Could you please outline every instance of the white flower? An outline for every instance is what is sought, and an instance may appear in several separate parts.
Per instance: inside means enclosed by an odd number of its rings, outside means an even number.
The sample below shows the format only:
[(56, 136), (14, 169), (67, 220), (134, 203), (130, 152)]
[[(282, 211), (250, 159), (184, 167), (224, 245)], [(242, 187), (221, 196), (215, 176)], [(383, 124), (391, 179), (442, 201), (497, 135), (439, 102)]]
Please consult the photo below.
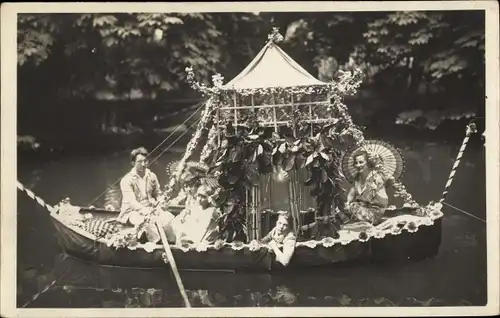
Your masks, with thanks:
[(240, 250), (244, 248), (245, 247), (245, 243), (244, 245), (243, 243), (238, 241), (239, 242), (235, 242), (231, 243), (231, 246), (233, 250)]
[(418, 227), (415, 222), (410, 222), (406, 224), (405, 228), (408, 232), (413, 233), (417, 232), (418, 231)]
[(179, 249), (183, 251), (183, 252), (187, 252), (191, 249), (191, 245), (186, 243), (182, 243), (179, 245)]
[(423, 225), (429, 226), (433, 224), (434, 223), (431, 218), (428, 217), (424, 217), (421, 222), (422, 222)]
[(208, 245), (204, 242), (200, 242), (200, 243), (196, 245), (195, 249), (197, 250), (195, 251), (202, 252), (207, 251), (207, 249)]
[(106, 245), (109, 247), (112, 247), (114, 242), (113, 238), (111, 238), (106, 241)]
[(129, 245), (126, 247), (130, 250), (136, 250), (137, 249), (137, 245)]
[(148, 243), (143, 244), (143, 246), (142, 246), (145, 251), (149, 253), (153, 252), (155, 248), (155, 244), (150, 242), (146, 242)]
[(326, 237), (322, 239), (321, 243), (322, 243), (324, 247), (330, 247), (334, 245), (335, 244), (335, 240), (331, 237)]
[(396, 226), (392, 228), (392, 234), (397, 235), (401, 233), (402, 232), (402, 228), (400, 228)]
[(301, 242), (297, 243), (297, 246), (306, 246), (310, 248), (315, 248), (317, 246), (318, 242), (319, 241), (311, 240), (307, 240), (309, 241)]

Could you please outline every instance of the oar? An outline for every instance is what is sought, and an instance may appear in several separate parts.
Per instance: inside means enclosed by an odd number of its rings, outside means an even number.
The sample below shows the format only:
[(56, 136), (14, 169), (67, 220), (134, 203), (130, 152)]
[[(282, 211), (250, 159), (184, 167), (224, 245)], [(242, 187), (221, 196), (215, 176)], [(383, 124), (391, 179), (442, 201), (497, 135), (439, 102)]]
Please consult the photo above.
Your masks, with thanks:
[(184, 300), (186, 307), (190, 308), (191, 306), (184, 287), (174, 258), (169, 244), (165, 234), (162, 227), (157, 220), (155, 224), (160, 235), (163, 246), (164, 246), (165, 252), (167, 258), (175, 278), (179, 289), (182, 296)]

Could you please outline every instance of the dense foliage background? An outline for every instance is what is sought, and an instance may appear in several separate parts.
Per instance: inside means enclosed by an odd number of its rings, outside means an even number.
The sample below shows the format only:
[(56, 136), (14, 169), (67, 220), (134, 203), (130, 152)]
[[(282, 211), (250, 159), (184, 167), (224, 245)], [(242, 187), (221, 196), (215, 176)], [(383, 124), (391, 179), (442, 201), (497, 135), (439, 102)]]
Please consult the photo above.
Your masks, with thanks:
[(125, 146), (138, 135), (148, 134), (157, 135), (166, 127), (182, 122), (189, 110), (201, 97), (191, 90), (186, 80), (185, 66), (193, 66), (199, 81), (209, 83), (212, 75), (220, 72), (227, 81), (239, 73), (255, 56), (263, 46), (272, 27), (279, 27), (285, 39), (281, 47), (313, 75), (323, 80), (330, 80), (339, 69), (361, 68), (365, 76), (359, 95), (347, 103), (355, 121), (374, 130), (391, 130), (393, 125), (414, 129), (437, 131), (447, 125), (459, 129), (457, 138), (462, 138), (464, 123), (456, 120), (472, 116), (484, 116), (485, 77), (484, 42), (484, 11), (412, 12), (342, 12), (234, 13), (36, 14), (18, 15), (18, 125), (19, 145), (44, 149), (65, 149), (95, 146), (108, 150), (110, 145)]

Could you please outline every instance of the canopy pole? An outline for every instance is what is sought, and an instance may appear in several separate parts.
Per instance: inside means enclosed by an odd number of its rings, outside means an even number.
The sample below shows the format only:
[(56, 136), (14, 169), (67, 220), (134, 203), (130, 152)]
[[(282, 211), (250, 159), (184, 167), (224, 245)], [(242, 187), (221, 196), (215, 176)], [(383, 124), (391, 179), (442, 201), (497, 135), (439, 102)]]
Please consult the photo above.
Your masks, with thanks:
[(294, 138), (296, 138), (297, 133), (296, 132), (296, 122), (295, 113), (296, 115), (295, 108), (293, 94), (293, 93), (290, 94), (291, 98), (291, 107), (292, 129)]
[(309, 116), (311, 128), (311, 137), (315, 136), (314, 135), (313, 126), (313, 119), (312, 102), (312, 98), (310, 94), (309, 95)]
[(238, 111), (236, 107), (237, 107), (237, 99), (236, 92), (233, 93), (234, 113), (234, 120), (235, 126), (234, 124), (235, 132), (237, 132), (238, 118)]
[(273, 113), (273, 120), (274, 124), (275, 132), (278, 133), (277, 118), (276, 107), (275, 96), (273, 91), (272, 96), (273, 109), (272, 107)]
[(191, 308), (191, 305), (188, 298), (178, 270), (169, 244), (165, 234), (162, 227), (157, 220), (155, 224), (160, 235), (163, 246), (165, 250), (165, 254), (171, 269), (173, 273), (175, 278), (182, 297), (184, 301), (187, 308)]

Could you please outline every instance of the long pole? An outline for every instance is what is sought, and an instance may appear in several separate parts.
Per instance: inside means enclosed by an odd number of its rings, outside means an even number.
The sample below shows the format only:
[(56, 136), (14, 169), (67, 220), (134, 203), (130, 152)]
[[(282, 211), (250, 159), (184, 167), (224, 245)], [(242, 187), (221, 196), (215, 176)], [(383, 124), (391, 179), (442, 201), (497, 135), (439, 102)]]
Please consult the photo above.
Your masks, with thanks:
[(184, 287), (174, 258), (169, 244), (165, 234), (162, 227), (157, 220), (155, 224), (160, 235), (162, 243), (164, 247), (166, 256), (167, 258), (175, 278), (182, 297), (184, 301), (187, 308), (190, 308), (191, 306)]
[(476, 126), (475, 123), (471, 123), (467, 125), (466, 130), (466, 135), (462, 143), (461, 147), (459, 151), (456, 159), (453, 166), (444, 190), (441, 197), (439, 203), (443, 203), (445, 200), (448, 193), (448, 190), (451, 184), (456, 173), (456, 171), (459, 165), (464, 152), (468, 142), (471, 134), (477, 132)]

